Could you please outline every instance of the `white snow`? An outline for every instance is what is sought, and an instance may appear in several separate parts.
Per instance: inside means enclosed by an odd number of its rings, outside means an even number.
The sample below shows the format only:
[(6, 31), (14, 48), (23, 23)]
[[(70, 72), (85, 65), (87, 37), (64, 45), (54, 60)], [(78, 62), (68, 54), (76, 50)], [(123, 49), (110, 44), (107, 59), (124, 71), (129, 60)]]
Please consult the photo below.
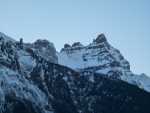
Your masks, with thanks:
[(103, 65), (108, 63), (108, 61), (104, 59), (106, 57), (104, 56), (100, 56), (100, 58), (98, 54), (99, 50), (95, 49), (88, 49), (89, 46), (85, 47), (79, 50), (69, 50), (63, 51), (56, 55), (58, 55), (58, 60), (59, 64), (60, 64), (70, 67), (74, 69), (86, 68), (90, 67), (95, 66)]
[(121, 79), (130, 83), (138, 86), (142, 89), (146, 90), (146, 91), (150, 92), (150, 78), (144, 74), (139, 75), (131, 74), (126, 74), (126, 75), (121, 77)]
[(90, 76), (89, 80), (92, 82), (94, 82), (94, 76), (92, 76), (94, 75)]
[[(34, 85), (27, 80), (22, 76), (18, 74), (18, 73), (11, 70), (7, 68), (3, 67), (1, 67), (0, 70), (0, 98), (1, 96), (0, 101), (0, 109), (3, 110), (4, 106), (3, 106), (5, 102), (5, 95), (7, 95), (7, 94), (15, 96), (17, 98), (23, 99), (32, 100), (33, 103), (38, 106), (42, 108), (44, 108), (44, 106), (48, 105), (48, 100), (45, 94), (39, 90), (39, 88)], [(42, 111), (44, 112), (46, 113), (46, 111)]]
[[(134, 84), (143, 89), (149, 92), (150, 92), (150, 79), (148, 76), (141, 74), (143, 75), (137, 75), (132, 73), (129, 67), (130, 67), (130, 65), (126, 59), (124, 59), (124, 58), (119, 51), (111, 46), (108, 42), (104, 43), (100, 43), (98, 44), (93, 42), (93, 43), (90, 44), (86, 46), (82, 46), (82, 48), (77, 47), (73, 47), (65, 48), (59, 53), (57, 53), (58, 59), (58, 63), (62, 65), (64, 65), (76, 70), (77, 71), (84, 70), (82, 69), (93, 67), (102, 67), (97, 69), (96, 68), (95, 72), (107, 75), (110, 71), (114, 71), (122, 72), (121, 79), (131, 84)], [(111, 67), (110, 64), (114, 61), (119, 62), (120, 66)], [(92, 77), (91, 80), (92, 81), (93, 81)]]
[(27, 72), (31, 72), (34, 67), (35, 67), (36, 63), (36, 61), (32, 58), (30, 54), (24, 51), (20, 50), (19, 52), (18, 50), (18, 55), (19, 59), (18, 59), (22, 69), (23, 69)]
[(96, 71), (96, 73), (104, 74), (105, 75), (110, 71), (112, 70), (109, 68), (106, 68)]
[(16, 41), (12, 38), (8, 36), (1, 32), (0, 33), (0, 37), (3, 37), (5, 41), (10, 41), (14, 42)]

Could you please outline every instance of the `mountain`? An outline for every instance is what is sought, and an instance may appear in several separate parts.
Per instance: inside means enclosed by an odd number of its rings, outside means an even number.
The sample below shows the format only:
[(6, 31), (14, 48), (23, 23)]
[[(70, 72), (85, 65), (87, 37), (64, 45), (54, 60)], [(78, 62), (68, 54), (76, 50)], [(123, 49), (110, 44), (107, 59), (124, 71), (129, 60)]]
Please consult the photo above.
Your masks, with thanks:
[[(92, 57), (92, 52), (90, 52), (90, 47), (89, 50), (90, 54), (84, 57), (88, 60), (88, 63), (81, 68), (83, 61), (75, 60), (79, 62), (71, 61), (73, 53), (70, 53), (71, 59), (66, 52), (66, 46), (70, 52), (74, 52), (74, 50), (70, 50), (71, 48), (75, 49), (77, 50), (75, 54), (80, 53), (79, 50), (84, 52), (86, 47), (81, 45), (80, 43), (76, 43), (71, 47), (66, 44), (64, 49), (59, 53), (57, 53), (53, 43), (46, 40), (38, 40), (33, 43), (24, 43), (22, 38), (20, 41), (15, 41), (14, 39), (10, 38), (2, 33), (0, 33), (0, 113), (149, 113), (150, 111), (149, 104), (150, 106), (150, 94), (147, 90), (143, 90), (139, 85), (135, 85), (131, 84), (128, 80), (122, 80), (122, 76), (126, 76), (126, 78), (130, 78), (131, 75), (123, 75), (118, 72), (119, 66), (121, 71), (125, 71), (130, 73), (129, 65), (127, 61), (123, 58), (121, 62), (123, 63), (116, 67), (116, 63), (112, 64), (107, 61), (108, 63), (105, 68), (104, 63), (96, 63), (95, 57), (89, 61), (90, 57)], [(97, 45), (97, 41), (107, 41), (104, 37), (99, 40), (95, 40), (91, 45), (90, 43), (91, 50), (95, 48), (99, 48), (101, 46), (92, 46), (93, 44)], [(112, 68), (113, 72), (106, 73), (102, 72), (101, 66), (104, 66), (104, 71), (107, 68)], [(141, 75), (141, 78), (148, 77), (145, 75)], [(62, 63), (63, 58), (67, 61)], [(103, 56), (109, 57), (109, 55), (107, 54)], [(132, 78), (137, 77), (134, 74)], [(83, 49), (77, 49), (77, 48), (81, 47)], [(70, 65), (68, 64), (65, 63), (70, 62)], [(76, 64), (80, 63), (80, 65)], [(139, 79), (140, 81), (143, 79)]]
[(96, 73), (104, 74), (112, 78), (115, 78), (120, 79), (131, 84), (137, 85), (139, 87), (149, 92), (150, 92), (150, 78), (144, 74), (139, 75), (135, 74), (130, 70), (130, 66), (129, 62), (125, 59), (118, 49), (116, 49), (110, 45), (106, 38), (104, 34), (100, 34), (97, 38), (93, 40), (93, 42), (86, 46), (82, 45), (80, 42), (76, 42), (71, 45), (67, 44), (65, 44), (61, 51), (58, 55), (58, 60), (59, 64), (64, 65), (76, 70), (76, 71), (81, 72), (86, 70), (91, 72)]

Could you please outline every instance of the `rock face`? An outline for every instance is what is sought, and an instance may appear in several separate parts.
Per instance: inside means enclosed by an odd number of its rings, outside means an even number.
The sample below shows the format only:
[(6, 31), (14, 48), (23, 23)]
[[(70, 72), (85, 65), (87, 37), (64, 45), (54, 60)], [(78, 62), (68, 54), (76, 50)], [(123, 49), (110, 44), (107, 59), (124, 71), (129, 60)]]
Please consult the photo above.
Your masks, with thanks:
[(72, 44), (72, 47), (82, 47), (83, 46), (80, 42), (76, 42)]
[(96, 73), (104, 74), (112, 78), (115, 78), (123, 80), (127, 82), (138, 86), (143, 89), (144, 89), (149, 92), (150, 92), (150, 78), (146, 76), (141, 75), (137, 75), (133, 73), (132, 72), (130, 69), (130, 65), (129, 63), (123, 56), (120, 52), (120, 51), (111, 46), (108, 42), (104, 34), (100, 34), (93, 42), (86, 46), (79, 46), (64, 48), (62, 50), (58, 55), (58, 63), (62, 65), (64, 65), (76, 70), (76, 71), (81, 72), (87, 70), (85, 71), (90, 71)]
[[(120, 79), (120, 72), (114, 69), (108, 73), (96, 72), (100, 70), (98, 65), (84, 68), (80, 68), (79, 70), (58, 64), (57, 63), (60, 59), (57, 60), (56, 52), (54, 46), (49, 42), (45, 40), (39, 40), (32, 44), (22, 43), (13, 40), (8, 40), (7, 36), (3, 37), (0, 41), (0, 113), (149, 113), (150, 111), (149, 104), (150, 106), (150, 93), (146, 92), (135, 85), (130, 84)], [(107, 66), (112, 67), (120, 66), (118, 62), (112, 61), (114, 62)], [(121, 69), (126, 71), (130, 70), (129, 67), (125, 67), (122, 63)], [(72, 50), (69, 54), (71, 54), (75, 51), (77, 51), (76, 46), (79, 50), (78, 43)], [(80, 46), (80, 50), (85, 47)], [(67, 49), (72, 48), (68, 46)], [(140, 75), (142, 76), (148, 77), (145, 75)], [(62, 52), (66, 51), (65, 48)], [(48, 57), (44, 56), (48, 54)]]
[[(70, 47), (66, 48), (63, 48), (59, 55), (58, 54), (59, 59), (59, 63), (63, 65), (65, 65), (74, 69), (83, 69), (93, 67), (91, 68), (99, 66), (101, 68), (100, 66), (105, 67), (113, 67), (111, 68), (119, 67), (127, 71), (130, 71), (130, 66), (128, 61), (124, 59), (124, 58), (119, 51), (111, 46), (107, 41), (104, 35), (105, 34), (101, 34), (90, 44), (86, 46), (81, 45), (78, 41), (78, 43), (74, 43), (75, 46)], [(70, 61), (71, 62), (66, 62), (66, 60)], [(100, 69), (96, 68), (95, 71)]]
[(64, 46), (65, 50), (66, 48), (70, 48), (71, 46), (69, 44), (65, 44)]
[(107, 41), (105, 35), (103, 34), (102, 34), (98, 35), (98, 37), (92, 42), (98, 43), (102, 43)]
[(53, 43), (50, 42), (46, 40), (38, 40), (34, 43), (33, 48), (36, 49), (37, 49), (37, 53), (43, 57), (43, 58), (48, 60), (49, 61), (54, 62), (52, 63), (57, 63), (58, 61), (58, 59), (56, 55), (56, 50), (53, 44)]

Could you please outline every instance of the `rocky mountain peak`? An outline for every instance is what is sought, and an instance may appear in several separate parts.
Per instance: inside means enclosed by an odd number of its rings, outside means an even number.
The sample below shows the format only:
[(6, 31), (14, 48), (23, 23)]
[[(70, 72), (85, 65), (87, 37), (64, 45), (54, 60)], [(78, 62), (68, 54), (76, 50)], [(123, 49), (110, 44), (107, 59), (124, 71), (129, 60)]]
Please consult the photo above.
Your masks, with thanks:
[[(73, 62), (68, 64), (67, 65), (67, 66), (71, 67), (75, 69), (80, 69), (93, 67), (98, 66), (108, 65), (109, 63), (110, 67), (114, 67), (119, 66), (125, 69), (130, 70), (130, 66), (128, 62), (129, 61), (126, 61), (119, 51), (120, 50), (118, 50), (114, 48), (108, 43), (107, 42), (106, 44), (107, 40), (104, 34), (100, 34), (93, 42), (88, 45), (84, 46), (79, 42), (76, 42), (71, 45), (73, 46), (71, 46), (67, 44), (65, 46), (60, 53), (60, 57), (59, 62), (61, 64), (66, 65), (65, 60), (64, 59), (70, 60)], [(66, 57), (66, 58), (61, 57), (64, 56)], [(61, 61), (61, 58), (63, 59)], [(75, 62), (77, 62), (78, 60), (78, 63)], [(73, 63), (74, 61), (74, 64), (71, 63)], [(59, 58), (59, 55), (58, 56)]]
[[(76, 46), (73, 48), (72, 46), (68, 46), (67, 45), (68, 49), (64, 49), (63, 47), (62, 51), (58, 54), (58, 63), (62, 65), (64, 65), (73, 69), (79, 72), (89, 71), (93, 73), (97, 73), (104, 74), (110, 77), (120, 79), (129, 82), (129, 83), (138, 85), (138, 86), (143, 88), (148, 91), (150, 91), (150, 83), (149, 85), (150, 79), (146, 79), (145, 75), (142, 75), (138, 76), (132, 73), (132, 70), (130, 70), (130, 64), (124, 57), (119, 50), (115, 48), (110, 44), (108, 43), (106, 38), (104, 34), (100, 34), (93, 42), (86, 46)], [(80, 43), (76, 43), (73, 45), (80, 45)]]
[(107, 40), (104, 34), (102, 33), (100, 34), (99, 34), (95, 40), (92, 42), (98, 43), (102, 43), (107, 41)]
[(130, 67), (129, 63), (121, 54), (118, 50), (114, 48), (110, 45), (106, 45), (106, 43), (92, 43), (86, 46), (82, 46), (82, 43), (76, 42), (71, 46), (66, 44), (64, 48), (68, 48), (62, 51), (56, 55), (56, 50), (53, 44), (46, 40), (38, 40), (34, 43), (24, 43), (22, 38), (19, 42), (15, 41), (6, 41), (7, 37), (3, 36), (2, 40), (0, 40), (0, 113), (103, 113), (150, 113), (149, 107), (150, 103), (149, 99), (150, 97), (150, 79), (144, 73), (139, 76), (134, 74), (130, 71)]

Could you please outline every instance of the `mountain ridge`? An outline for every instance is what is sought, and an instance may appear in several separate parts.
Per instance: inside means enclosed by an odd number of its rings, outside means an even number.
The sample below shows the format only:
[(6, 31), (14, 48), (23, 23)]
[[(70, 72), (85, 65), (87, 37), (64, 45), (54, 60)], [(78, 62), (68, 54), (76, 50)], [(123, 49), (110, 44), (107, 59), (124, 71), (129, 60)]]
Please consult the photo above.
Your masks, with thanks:
[(76, 71), (85, 70), (85, 69), (99, 73), (110, 75), (117, 72), (118, 74), (118, 78), (132, 84), (138, 85), (140, 88), (144, 88), (146, 91), (150, 92), (150, 78), (144, 74), (138, 75), (133, 73), (131, 69), (130, 70), (130, 65), (129, 63), (124, 57), (119, 50), (110, 45), (106, 38), (104, 34), (99, 34), (96, 39), (93, 40), (93, 42), (85, 46), (79, 42), (76, 42), (71, 45), (67, 44), (64, 45), (64, 46), (58, 55), (58, 60), (59, 64), (65, 65), (76, 70)]
[[(22, 39), (19, 41), (15, 41), (7, 40), (7, 35), (1, 37), (0, 44), (0, 113), (101, 113), (99, 112), (108, 113), (139, 113), (149, 113), (150, 111), (149, 107), (150, 103), (150, 93), (143, 89), (138, 87), (141, 85), (130, 83), (121, 79), (120, 78), (120, 73), (116, 70), (114, 70), (110, 73), (100, 73), (95, 71), (95, 67), (88, 69), (78, 70), (65, 65), (61, 65), (59, 62), (59, 57), (53, 44), (45, 40), (38, 40), (33, 43), (24, 43)], [(116, 66), (116, 62), (110, 65), (105, 66)], [(77, 43), (73, 46), (80, 45), (81, 47), (81, 44)], [(127, 70), (131, 70), (128, 67)], [(145, 75), (142, 75), (142, 79)]]

